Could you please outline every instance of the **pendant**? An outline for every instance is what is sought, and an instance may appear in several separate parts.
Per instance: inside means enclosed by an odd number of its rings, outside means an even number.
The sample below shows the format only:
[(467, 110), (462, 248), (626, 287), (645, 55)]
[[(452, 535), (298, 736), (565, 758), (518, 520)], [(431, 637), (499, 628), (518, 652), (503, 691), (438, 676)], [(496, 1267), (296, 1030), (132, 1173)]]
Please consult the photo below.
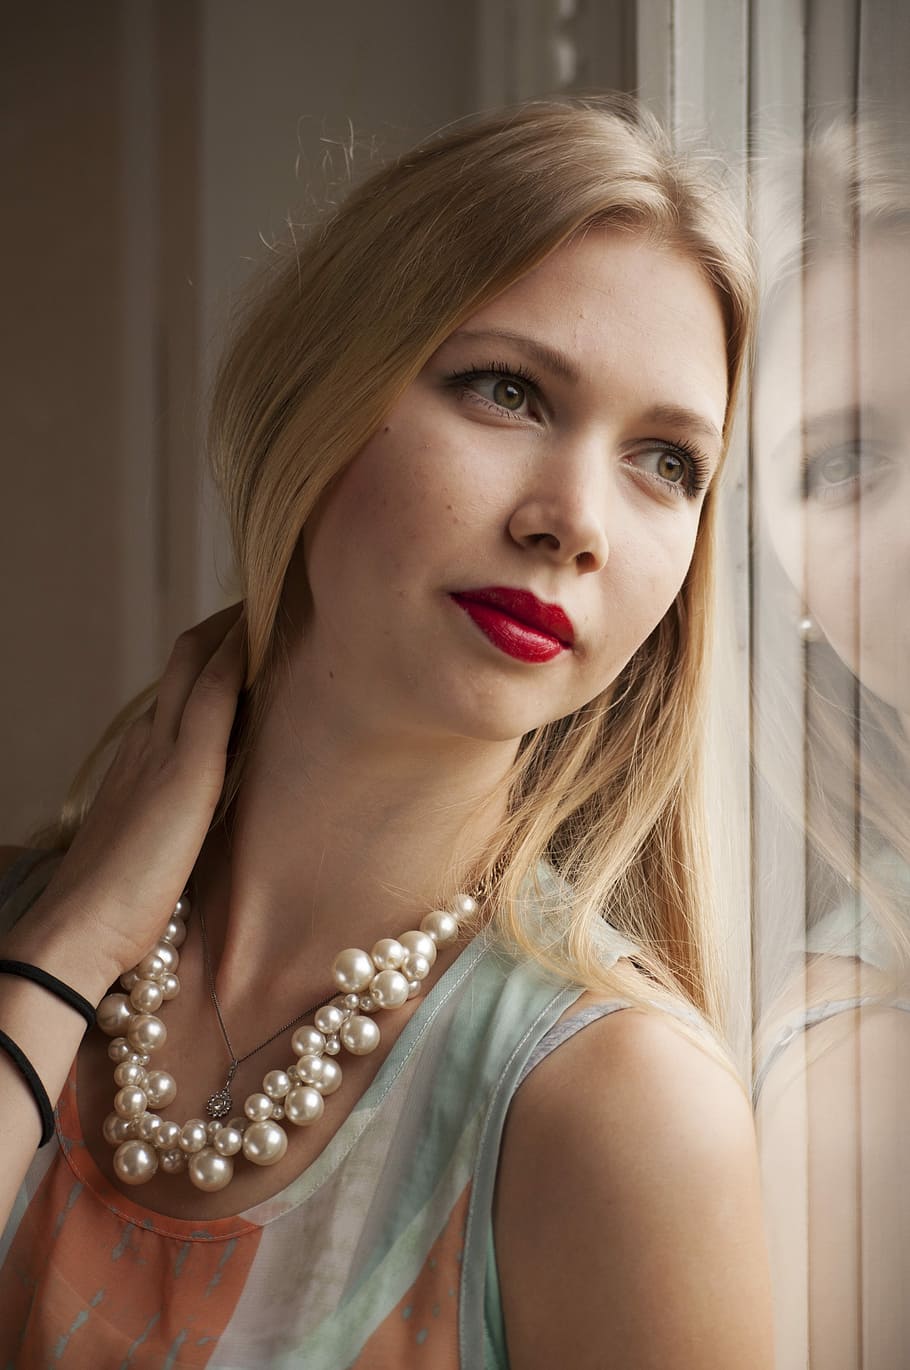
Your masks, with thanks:
[(214, 1120), (218, 1120), (227, 1116), (231, 1113), (233, 1106), (233, 1101), (229, 1090), (225, 1087), (213, 1094), (207, 1101), (206, 1110), (209, 1117)]
[(232, 1061), (223, 1086), (210, 1097), (206, 1104), (206, 1111), (211, 1120), (219, 1120), (230, 1115), (233, 1109), (233, 1101), (230, 1091), (230, 1086), (239, 1062)]

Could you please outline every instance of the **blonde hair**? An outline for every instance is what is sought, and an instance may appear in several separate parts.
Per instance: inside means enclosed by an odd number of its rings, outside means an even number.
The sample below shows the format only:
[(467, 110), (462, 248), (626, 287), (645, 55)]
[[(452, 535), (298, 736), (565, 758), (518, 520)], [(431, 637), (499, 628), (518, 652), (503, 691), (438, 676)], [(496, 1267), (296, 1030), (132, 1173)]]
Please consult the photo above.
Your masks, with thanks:
[[(244, 314), (216, 378), (208, 456), (228, 514), (249, 632), (247, 691), (217, 820), (227, 812), (240, 784), (244, 755), (267, 710), (270, 685), (286, 648), (281, 590), (302, 529), (330, 482), (365, 444), (404, 389), (457, 326), (575, 235), (597, 225), (646, 237), (695, 261), (715, 290), (725, 318), (729, 391), (727, 429), (751, 334), (756, 275), (748, 238), (707, 157), (677, 154), (654, 119), (628, 99), (601, 97), (524, 105), (459, 122), (370, 178), (290, 245)], [(535, 729), (523, 739), (511, 774), (509, 813), (489, 846), (478, 875), (495, 928), (524, 955), (574, 983), (648, 1004), (684, 1000), (722, 1034), (726, 984), (711, 919), (700, 790), (701, 716), (712, 622), (715, 496), (707, 492), (691, 567), (671, 609), (604, 694), (568, 717)], [(544, 859), (563, 877), (564, 935), (552, 940), (522, 917), (521, 893)], [(154, 696), (155, 684), (124, 709), (79, 776), (57, 827), (43, 837), (66, 846), (91, 802), (85, 782), (98, 755)], [(639, 971), (627, 961), (606, 967), (597, 933), (604, 917), (637, 944)]]

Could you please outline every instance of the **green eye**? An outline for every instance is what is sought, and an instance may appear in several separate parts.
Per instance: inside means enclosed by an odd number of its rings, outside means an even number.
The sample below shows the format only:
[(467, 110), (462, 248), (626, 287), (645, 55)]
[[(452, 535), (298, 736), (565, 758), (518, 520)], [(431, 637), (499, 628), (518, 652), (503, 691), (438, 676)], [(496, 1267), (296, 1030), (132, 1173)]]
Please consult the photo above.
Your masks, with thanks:
[(678, 483), (682, 481), (685, 475), (685, 467), (680, 458), (672, 453), (664, 451), (660, 454), (657, 465), (657, 473), (664, 479), (672, 483)]
[(525, 388), (512, 379), (499, 379), (492, 389), (492, 397), (495, 403), (508, 410), (513, 411), (519, 410), (527, 399)]

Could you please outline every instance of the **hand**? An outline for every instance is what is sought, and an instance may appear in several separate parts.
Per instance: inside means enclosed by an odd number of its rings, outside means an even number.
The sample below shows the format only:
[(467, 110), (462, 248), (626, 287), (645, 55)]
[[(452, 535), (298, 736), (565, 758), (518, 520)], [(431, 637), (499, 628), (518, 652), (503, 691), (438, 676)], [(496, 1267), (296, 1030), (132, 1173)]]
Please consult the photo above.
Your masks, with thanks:
[(129, 726), (87, 816), (41, 897), (14, 930), (6, 955), (21, 954), (32, 948), (32, 959), (40, 960), (41, 943), (72, 948), (74, 965), (88, 967), (94, 983), (82, 990), (97, 997), (122, 973), (136, 964), (160, 936), (196, 862), (223, 789), (228, 743), (245, 674), (244, 619), (241, 603), (218, 612), (177, 638), (152, 706)]

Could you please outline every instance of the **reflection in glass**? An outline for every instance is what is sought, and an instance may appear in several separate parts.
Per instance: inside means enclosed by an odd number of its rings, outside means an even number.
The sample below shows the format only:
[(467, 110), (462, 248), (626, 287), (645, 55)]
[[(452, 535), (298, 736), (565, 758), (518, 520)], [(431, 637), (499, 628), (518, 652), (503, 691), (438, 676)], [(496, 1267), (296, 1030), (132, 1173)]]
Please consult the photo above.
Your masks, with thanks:
[(906, 400), (910, 343), (910, 182), (901, 169), (901, 140), (882, 130), (843, 122), (815, 133), (801, 161), (783, 160), (777, 185), (766, 176), (762, 193), (781, 200), (765, 217), (776, 229), (764, 246), (767, 287), (758, 361), (755, 419), (755, 625), (756, 896), (760, 954), (755, 1090), (777, 1301), (779, 1365), (827, 1370), (889, 1370), (910, 1362), (910, 1333), (903, 1262), (910, 1243), (910, 1214), (903, 1174), (908, 1122), (905, 1082), (910, 1061), (910, 724), (910, 415)]

